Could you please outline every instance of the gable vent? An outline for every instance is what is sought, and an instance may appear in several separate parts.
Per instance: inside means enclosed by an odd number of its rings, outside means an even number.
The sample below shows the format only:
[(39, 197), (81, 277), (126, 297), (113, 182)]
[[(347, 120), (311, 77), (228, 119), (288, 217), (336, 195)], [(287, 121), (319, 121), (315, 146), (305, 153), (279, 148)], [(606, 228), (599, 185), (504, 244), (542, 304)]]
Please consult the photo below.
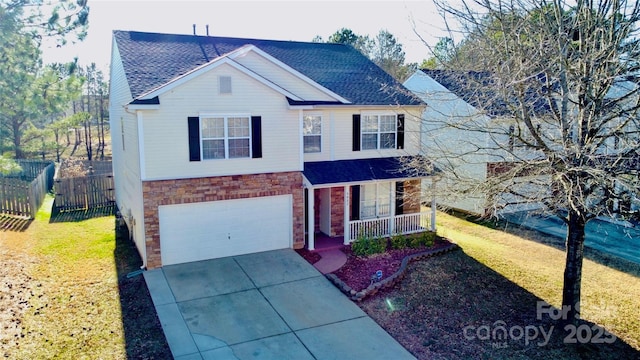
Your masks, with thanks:
[(220, 76), (219, 79), (219, 93), (222, 94), (231, 94), (232, 92), (232, 88), (231, 77), (229, 76)]

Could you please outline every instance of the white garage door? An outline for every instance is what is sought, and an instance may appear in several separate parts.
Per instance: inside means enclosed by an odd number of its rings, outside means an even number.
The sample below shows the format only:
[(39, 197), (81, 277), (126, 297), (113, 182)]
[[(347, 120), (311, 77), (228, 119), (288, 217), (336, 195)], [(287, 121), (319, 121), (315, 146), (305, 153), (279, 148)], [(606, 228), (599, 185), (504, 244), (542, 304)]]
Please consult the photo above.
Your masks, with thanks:
[(164, 205), (159, 207), (159, 226), (162, 264), (167, 265), (195, 261), (292, 247), (292, 195), (282, 195), (244, 199), (173, 205)]

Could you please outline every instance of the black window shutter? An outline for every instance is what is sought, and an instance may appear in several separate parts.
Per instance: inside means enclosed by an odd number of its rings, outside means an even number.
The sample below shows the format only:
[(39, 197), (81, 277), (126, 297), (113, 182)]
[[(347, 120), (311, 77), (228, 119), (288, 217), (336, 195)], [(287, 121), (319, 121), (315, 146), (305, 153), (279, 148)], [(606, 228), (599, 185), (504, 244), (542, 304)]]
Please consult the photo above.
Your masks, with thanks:
[(351, 219), (354, 220), (359, 220), (360, 202), (360, 186), (358, 185), (352, 185), (351, 188), (352, 199), (351, 204)]
[(200, 144), (199, 117), (188, 117), (188, 128), (189, 150), (189, 161), (200, 161)]
[(251, 116), (251, 130), (252, 152), (252, 158), (262, 158), (262, 147), (261, 124), (261, 116)]
[(401, 182), (396, 182), (396, 187), (395, 192), (396, 190), (395, 210), (395, 214), (398, 215), (402, 215), (403, 213), (404, 191), (404, 183), (400, 181)]
[(361, 150), (361, 146), (360, 142), (361, 136), (360, 131), (361, 133), (361, 118), (359, 114), (354, 114), (353, 117), (353, 125), (352, 146), (352, 150), (355, 151), (359, 151)]
[(398, 114), (397, 117), (397, 149), (403, 149), (404, 147), (404, 132), (405, 118), (404, 114)]

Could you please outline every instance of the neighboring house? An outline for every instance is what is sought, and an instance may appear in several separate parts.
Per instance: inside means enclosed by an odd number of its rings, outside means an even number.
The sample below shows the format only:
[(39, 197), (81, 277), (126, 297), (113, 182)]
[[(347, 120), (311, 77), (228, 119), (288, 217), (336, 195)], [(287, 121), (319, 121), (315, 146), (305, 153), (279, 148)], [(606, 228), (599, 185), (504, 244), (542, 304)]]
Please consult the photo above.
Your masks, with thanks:
[(420, 213), (420, 182), (430, 176), (426, 173), (405, 170), (403, 162), (419, 155), (420, 115), (425, 105), (359, 52), (346, 45), (115, 31), (113, 38), (110, 87), (110, 115), (117, 204), (147, 268), (192, 261), (284, 248), (314, 248), (316, 233), (342, 237), (346, 245), (362, 233), (376, 231), (374, 235), (415, 232), (433, 227), (435, 212)]
[[(487, 179), (487, 166), (492, 160), (489, 154), (476, 152), (478, 148), (485, 148), (490, 140), (486, 133), (468, 131), (468, 123), (489, 124), (493, 116), (504, 116), (500, 108), (494, 107), (491, 114), (480, 110), (478, 104), (479, 94), (471, 92), (468, 88), (460, 84), (460, 77), (455, 72), (423, 69), (416, 71), (402, 84), (427, 104), (422, 116), (422, 129), (421, 140), (423, 153), (444, 173), (451, 175), (448, 179), (443, 179), (438, 182), (437, 197), (439, 205), (477, 214), (485, 214), (485, 194), (461, 197), (456, 194), (461, 187), (467, 187), (471, 181), (481, 182)], [(455, 126), (458, 121), (462, 126)], [(482, 75), (478, 72), (476, 78)]]
[[(423, 69), (416, 72), (402, 84), (428, 104), (423, 114), (422, 146), (424, 153), (439, 169), (454, 175), (438, 183), (438, 204), (473, 213), (486, 214), (484, 193), (460, 198), (455, 196), (455, 190), (462, 188), (471, 189), (474, 182), (479, 183), (504, 170), (510, 168), (509, 162), (518, 160), (535, 158), (536, 154), (527, 147), (522, 146), (521, 140), (534, 141), (527, 137), (526, 130), (518, 129), (506, 105), (496, 100), (500, 98), (491, 93), (490, 86), (483, 87), (491, 78), (490, 73), (471, 71), (462, 72), (447, 70), (433, 70)], [(636, 211), (640, 208), (640, 201), (637, 195), (632, 195), (626, 204), (614, 203), (615, 210), (624, 209)], [(517, 205), (510, 205), (500, 210), (508, 212), (536, 209), (542, 206), (538, 203), (533, 202)], [(603, 155), (615, 156), (619, 150), (618, 145), (613, 139), (608, 139), (601, 149)], [(638, 85), (627, 81), (613, 88), (612, 95), (619, 96), (632, 90)], [(531, 100), (540, 114), (550, 110), (549, 105), (542, 99), (532, 97)], [(638, 169), (637, 161), (629, 161), (629, 172), (637, 177)], [(502, 199), (509, 202), (508, 195), (504, 194)], [(491, 134), (485, 131), (491, 127)]]

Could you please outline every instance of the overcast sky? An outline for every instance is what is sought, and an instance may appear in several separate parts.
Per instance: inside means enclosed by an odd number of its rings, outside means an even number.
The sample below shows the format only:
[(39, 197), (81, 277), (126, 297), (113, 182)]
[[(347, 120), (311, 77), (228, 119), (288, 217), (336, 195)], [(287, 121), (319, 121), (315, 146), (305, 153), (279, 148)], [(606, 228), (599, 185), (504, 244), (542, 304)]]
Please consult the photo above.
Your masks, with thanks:
[(209, 24), (209, 34), (215, 36), (283, 40), (310, 41), (317, 35), (325, 39), (342, 27), (349, 28), (359, 35), (375, 36), (381, 29), (387, 29), (403, 46), (407, 62), (421, 62), (430, 55), (416, 32), (433, 46), (439, 37), (444, 36), (442, 21), (431, 0), (415, 1), (398, 0), (378, 1), (243, 1), (199, 0), (195, 1), (141, 0), (124, 1), (116, 0), (89, 0), (90, 11), (88, 35), (84, 41), (73, 45), (69, 44), (59, 49), (44, 45), (43, 50), (44, 63), (72, 61), (77, 56), (81, 65), (86, 65), (94, 62), (107, 72), (110, 59), (112, 30), (128, 30), (182, 34), (192, 34), (195, 23), (199, 35), (205, 35), (205, 25)]

